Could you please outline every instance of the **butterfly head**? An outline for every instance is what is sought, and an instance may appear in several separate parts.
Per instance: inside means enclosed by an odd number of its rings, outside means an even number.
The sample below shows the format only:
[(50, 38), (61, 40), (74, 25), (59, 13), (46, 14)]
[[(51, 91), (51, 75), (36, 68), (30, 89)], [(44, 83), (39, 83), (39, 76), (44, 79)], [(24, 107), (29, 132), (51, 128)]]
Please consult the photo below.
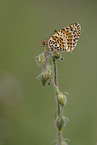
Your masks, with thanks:
[(46, 46), (47, 42), (48, 41), (41, 41), (41, 43), (43, 47)]

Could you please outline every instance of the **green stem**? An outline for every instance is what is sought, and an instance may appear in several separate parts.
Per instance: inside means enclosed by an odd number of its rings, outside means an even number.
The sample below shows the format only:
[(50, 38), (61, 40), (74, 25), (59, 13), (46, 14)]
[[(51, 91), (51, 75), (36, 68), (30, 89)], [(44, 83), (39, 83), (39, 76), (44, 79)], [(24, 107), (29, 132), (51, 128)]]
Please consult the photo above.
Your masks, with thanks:
[(63, 141), (62, 133), (58, 132), (58, 145), (61, 145), (62, 139)]
[[(57, 78), (58, 80), (57, 75), (57, 68), (56, 59), (53, 59), (54, 65), (54, 82), (57, 87), (58, 87), (58, 81)], [(57, 100), (57, 91), (56, 94), (56, 98), (57, 104), (58, 116), (60, 116), (60, 106), (58, 101)]]
[[(54, 82), (58, 89), (58, 81), (57, 70), (57, 66), (56, 59), (53, 59), (54, 67)], [(56, 90), (56, 98), (57, 104), (57, 108), (58, 114), (57, 112), (58, 116), (58, 117), (62, 117), (63, 113), (63, 110), (60, 105), (58, 101), (57, 100), (57, 95), (58, 95)], [(58, 136), (58, 141), (57, 145), (61, 145), (62, 139), (63, 141), (62, 132), (59, 131), (57, 132)]]
[(63, 108), (61, 106), (61, 118), (63, 115)]

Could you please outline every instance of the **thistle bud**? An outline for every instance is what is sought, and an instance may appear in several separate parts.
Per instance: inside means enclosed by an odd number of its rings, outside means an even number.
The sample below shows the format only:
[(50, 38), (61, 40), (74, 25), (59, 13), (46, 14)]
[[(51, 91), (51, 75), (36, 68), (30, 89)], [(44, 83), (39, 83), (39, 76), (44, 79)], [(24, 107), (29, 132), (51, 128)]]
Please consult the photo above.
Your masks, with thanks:
[(60, 133), (61, 132), (62, 132), (63, 129), (66, 124), (66, 120), (65, 117), (58, 117), (56, 120), (56, 126)]
[(60, 92), (58, 92), (58, 93), (57, 99), (59, 103), (63, 108), (67, 102), (66, 95)]

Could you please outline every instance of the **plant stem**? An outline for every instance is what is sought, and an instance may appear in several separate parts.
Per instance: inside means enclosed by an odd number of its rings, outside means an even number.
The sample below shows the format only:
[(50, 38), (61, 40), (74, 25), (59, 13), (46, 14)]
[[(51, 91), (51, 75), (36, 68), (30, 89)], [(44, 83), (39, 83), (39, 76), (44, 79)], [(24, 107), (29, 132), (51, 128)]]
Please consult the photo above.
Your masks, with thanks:
[[(54, 82), (58, 89), (58, 81), (57, 70), (57, 66), (56, 59), (53, 59), (54, 67)], [(60, 105), (58, 101), (57, 100), (57, 94), (58, 96), (57, 92), (56, 90), (56, 96), (57, 108), (57, 112), (58, 110), (57, 115), (59, 118), (61, 115), (61, 118), (63, 114), (63, 110)], [(58, 129), (57, 131), (58, 137), (58, 141), (57, 145), (61, 145), (62, 139), (63, 141), (62, 133), (62, 131), (61, 133)]]
[[(57, 66), (56, 59), (53, 59), (54, 65), (54, 82), (57, 87), (58, 87), (58, 83), (57, 70)], [(56, 98), (57, 104), (58, 116), (60, 116), (60, 106), (58, 101), (57, 100), (57, 91), (56, 94)]]

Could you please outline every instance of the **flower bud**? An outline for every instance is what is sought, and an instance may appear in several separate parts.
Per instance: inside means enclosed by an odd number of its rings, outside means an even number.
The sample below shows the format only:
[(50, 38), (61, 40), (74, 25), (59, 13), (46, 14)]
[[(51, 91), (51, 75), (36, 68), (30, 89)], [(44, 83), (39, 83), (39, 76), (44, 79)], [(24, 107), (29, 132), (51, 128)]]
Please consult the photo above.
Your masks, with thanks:
[(45, 71), (45, 76), (47, 80), (51, 78), (52, 72), (51, 67), (52, 66), (48, 65)]
[(66, 95), (60, 92), (59, 91), (57, 98), (58, 101), (61, 106), (64, 107), (67, 102)]
[(60, 57), (60, 53), (56, 51), (53, 53), (53, 58), (55, 59), (59, 59)]
[(49, 87), (51, 84), (51, 79), (50, 79), (47, 84)]
[(46, 81), (45, 74), (43, 71), (37, 78), (39, 79), (43, 86), (43, 88), (46, 84)]
[(65, 117), (58, 117), (56, 120), (56, 126), (60, 133), (61, 132), (62, 132), (63, 129), (66, 124), (66, 120)]
[(49, 65), (48, 65), (46, 69), (46, 70), (43, 71), (38, 77), (38, 78), (42, 84), (43, 86), (43, 88), (46, 84), (47, 82), (49, 86), (50, 84), (52, 75), (52, 71), (53, 72), (51, 68), (53, 67)]
[(60, 60), (63, 61), (63, 57), (60, 57)]
[(41, 53), (40, 55), (35, 58), (37, 62), (37, 63), (39, 66), (40, 67), (43, 63), (45, 59), (44, 58), (44, 53)]

